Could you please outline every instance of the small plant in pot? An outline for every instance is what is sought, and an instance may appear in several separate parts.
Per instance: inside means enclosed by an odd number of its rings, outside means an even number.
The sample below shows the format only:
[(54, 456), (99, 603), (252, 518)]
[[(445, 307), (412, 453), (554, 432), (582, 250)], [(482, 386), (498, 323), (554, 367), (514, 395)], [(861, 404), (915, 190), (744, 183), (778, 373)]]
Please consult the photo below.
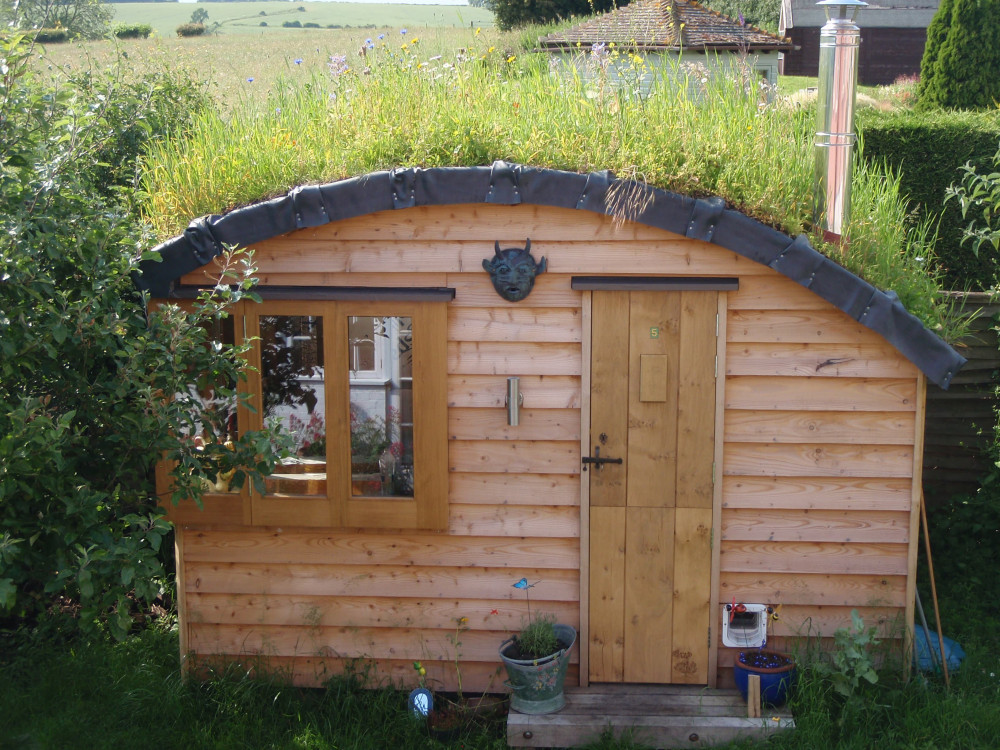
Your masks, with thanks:
[[(576, 631), (572, 626), (556, 623), (554, 616), (541, 614), (531, 618), (529, 598), (529, 609), (528, 622), (520, 633), (505, 641), (499, 649), (499, 655), (506, 668), (509, 680), (506, 684), (512, 689), (511, 708), (521, 713), (542, 714), (558, 711), (566, 704), (563, 689), (571, 651), (576, 639)], [(536, 584), (528, 584), (526, 579), (522, 579), (513, 587), (524, 589), (527, 597), (528, 590)]]

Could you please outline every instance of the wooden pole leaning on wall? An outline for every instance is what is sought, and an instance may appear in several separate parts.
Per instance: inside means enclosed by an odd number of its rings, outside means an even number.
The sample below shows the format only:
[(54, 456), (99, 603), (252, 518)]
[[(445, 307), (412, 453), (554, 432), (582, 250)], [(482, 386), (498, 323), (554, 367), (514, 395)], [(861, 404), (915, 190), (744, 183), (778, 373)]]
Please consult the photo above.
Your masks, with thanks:
[[(923, 528), (926, 554), (930, 579), (932, 599), (939, 640), (942, 670), (946, 687), (950, 689), (950, 681), (945, 650), (938, 600), (936, 593), (936, 586), (931, 551), (928, 522), (924, 496), (921, 491), (920, 505), (921, 519)], [(929, 642), (927, 648), (931, 648)]]

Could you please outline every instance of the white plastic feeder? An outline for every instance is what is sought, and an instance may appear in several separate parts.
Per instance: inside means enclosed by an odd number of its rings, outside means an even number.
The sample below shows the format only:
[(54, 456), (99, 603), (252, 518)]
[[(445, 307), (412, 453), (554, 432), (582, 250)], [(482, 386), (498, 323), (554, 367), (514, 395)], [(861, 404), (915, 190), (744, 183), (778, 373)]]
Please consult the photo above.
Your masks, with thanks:
[(767, 604), (740, 604), (734, 605), (723, 605), (722, 614), (722, 641), (724, 646), (738, 648), (760, 648), (766, 644), (766, 633), (769, 614)]

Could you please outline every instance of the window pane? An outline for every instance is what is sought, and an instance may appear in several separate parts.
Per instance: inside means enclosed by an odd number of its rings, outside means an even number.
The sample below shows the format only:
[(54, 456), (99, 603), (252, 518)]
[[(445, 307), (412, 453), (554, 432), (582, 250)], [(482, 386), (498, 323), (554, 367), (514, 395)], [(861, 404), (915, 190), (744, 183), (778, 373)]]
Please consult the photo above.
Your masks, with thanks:
[(323, 351), (323, 319), (318, 316), (262, 316), (260, 320), (262, 393), (265, 423), (279, 426), (293, 435), (295, 457), (286, 460), (268, 481), (268, 491), (280, 494), (313, 495), (326, 493), (326, 438)]
[[(396, 316), (374, 317), (352, 317), (348, 317), (348, 331), (351, 425), (352, 479), (352, 496), (413, 496), (412, 332), (412, 318)], [(358, 382), (367, 376), (367, 382)]]

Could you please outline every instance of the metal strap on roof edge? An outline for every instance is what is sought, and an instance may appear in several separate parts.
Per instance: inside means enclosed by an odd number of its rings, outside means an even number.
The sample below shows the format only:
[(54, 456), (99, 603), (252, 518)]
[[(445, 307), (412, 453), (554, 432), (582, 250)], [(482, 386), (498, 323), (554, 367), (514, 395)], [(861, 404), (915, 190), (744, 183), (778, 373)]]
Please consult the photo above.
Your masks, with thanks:
[[(776, 266), (777, 271), (807, 288), (887, 339), (933, 382), (945, 389), (966, 360), (907, 311), (893, 295), (871, 293), (874, 287), (816, 251), (805, 237), (792, 238), (721, 204), (721, 199), (694, 199), (631, 181), (617, 180), (604, 171), (588, 175), (496, 161), (490, 167), (404, 168), (338, 181), (242, 208), (223, 216), (209, 216), (194, 220), (184, 233), (153, 248), (161, 253), (163, 262), (143, 261), (135, 284), (155, 297), (167, 297), (176, 280), (212, 260), (227, 245), (245, 246), (289, 231), (301, 222), (311, 224), (322, 212), (316, 207), (305, 208), (304, 202), (322, 201), (331, 221), (393, 208), (480, 202), (517, 206), (526, 193), (534, 204), (578, 208), (604, 214), (618, 215), (615, 205), (608, 205), (614, 185), (635, 186), (652, 196), (629, 220), (681, 234), (702, 238), (759, 263)], [(346, 205), (345, 211), (330, 203), (333, 196)], [(869, 313), (870, 301), (878, 302), (875, 314)], [(296, 209), (301, 206), (304, 212), (299, 220)], [(485, 194), (471, 188), (485, 186)]]

